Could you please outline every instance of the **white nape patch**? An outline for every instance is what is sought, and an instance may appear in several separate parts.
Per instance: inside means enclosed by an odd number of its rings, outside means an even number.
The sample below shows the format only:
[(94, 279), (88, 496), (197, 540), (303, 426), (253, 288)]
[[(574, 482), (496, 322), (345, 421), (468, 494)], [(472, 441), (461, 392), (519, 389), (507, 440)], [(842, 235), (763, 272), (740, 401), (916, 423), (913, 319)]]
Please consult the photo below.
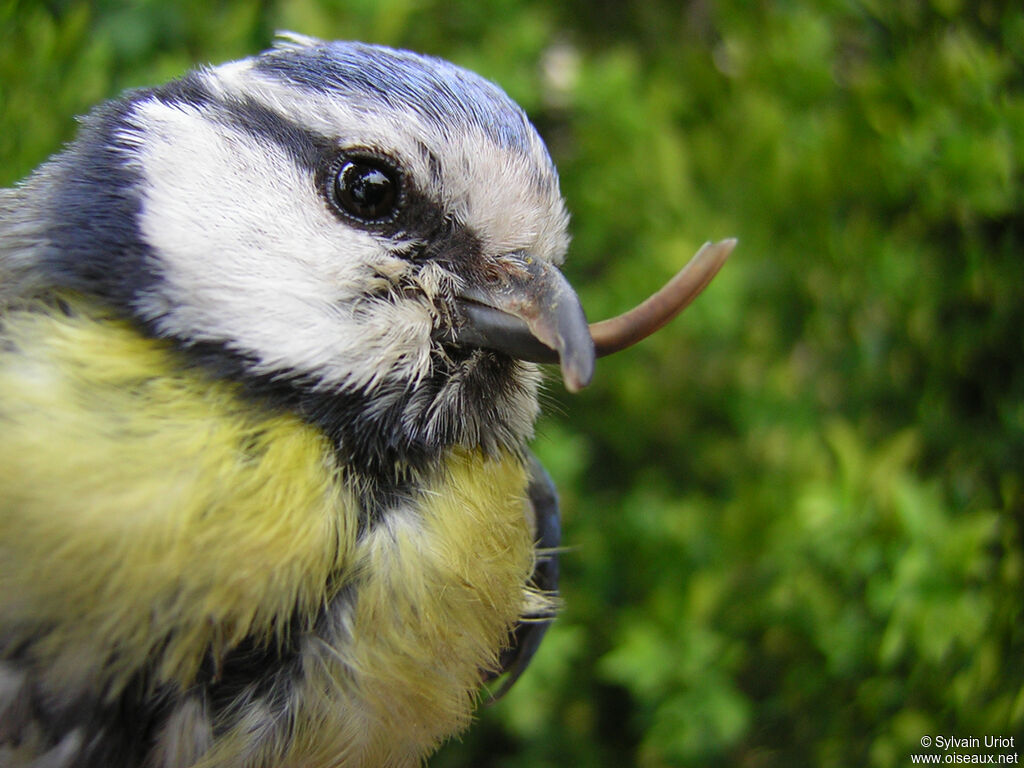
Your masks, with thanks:
[(323, 43), (320, 39), (294, 32), (285, 30), (280, 30), (275, 33), (275, 38), (273, 42), (273, 48), (278, 50), (297, 49), (302, 49), (312, 47)]
[[(455, 220), (471, 229), (491, 257), (522, 250), (535, 258), (561, 264), (568, 246), (568, 216), (558, 188), (557, 177), (543, 142), (531, 128), (529, 154), (498, 146), (476, 125), (443, 125), (427, 120), (415, 112), (390, 110), (382, 101), (356, 94), (346, 99), (292, 85), (251, 67), (227, 66), (206, 72), (206, 85), (214, 92), (225, 96), (254, 98), (271, 110), (345, 146), (373, 148), (395, 157), (421, 188), (428, 191)], [(441, 177), (438, 183), (432, 176), (429, 162), (420, 149), (426, 145), (440, 164)]]
[[(216, 71), (224, 77), (230, 79), (237, 79), (245, 76), (245, 73), (252, 69), (255, 61), (252, 57), (216, 65)], [(205, 68), (203, 71), (208, 72), (213, 71), (209, 68)]]
[[(326, 386), (372, 387), (382, 376), (395, 375), (414, 381), (428, 372), (433, 319), (431, 301), (359, 301), (366, 290), (410, 272), (410, 264), (389, 254), (382, 239), (343, 223), (326, 208), (311, 172), (300, 169), (278, 144), (205, 117), (202, 107), (149, 100), (136, 105), (133, 125), (121, 137), (137, 147), (131, 156), (143, 174), (141, 230), (158, 256), (163, 281), (159, 295), (146, 297), (138, 310), (164, 333), (190, 340), (220, 342), (258, 359), (258, 371), (272, 373), (290, 370), (319, 377)], [(227, 72), (243, 72), (242, 64), (229, 66)]]

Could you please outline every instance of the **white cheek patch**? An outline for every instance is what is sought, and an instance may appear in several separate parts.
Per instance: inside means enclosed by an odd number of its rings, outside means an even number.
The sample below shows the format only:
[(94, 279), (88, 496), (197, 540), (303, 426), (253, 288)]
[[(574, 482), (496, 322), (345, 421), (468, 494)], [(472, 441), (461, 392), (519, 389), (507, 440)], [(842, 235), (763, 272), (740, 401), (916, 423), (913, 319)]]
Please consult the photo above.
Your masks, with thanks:
[(152, 101), (138, 103), (134, 116), (137, 129), (121, 137), (137, 146), (133, 156), (144, 176), (140, 229), (160, 259), (162, 292), (138, 309), (163, 332), (190, 340), (220, 342), (257, 360), (257, 369), (269, 373), (291, 370), (318, 377), (325, 386), (368, 386), (390, 372), (417, 379), (427, 370), (432, 319), (429, 306), (421, 302), (376, 305), (359, 299), (372, 284), (372, 275), (402, 272), (404, 263), (389, 255), (377, 237), (341, 223), (327, 208), (309, 171), (299, 168), (279, 145), (205, 118), (200, 108)]

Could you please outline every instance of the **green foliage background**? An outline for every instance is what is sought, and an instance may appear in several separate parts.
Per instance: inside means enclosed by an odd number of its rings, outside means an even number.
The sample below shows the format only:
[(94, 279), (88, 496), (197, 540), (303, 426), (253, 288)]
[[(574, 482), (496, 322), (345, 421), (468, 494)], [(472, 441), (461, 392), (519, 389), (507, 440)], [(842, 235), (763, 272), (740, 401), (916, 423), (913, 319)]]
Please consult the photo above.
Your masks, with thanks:
[(567, 551), (563, 557), (565, 608), (528, 675), (459, 742), (447, 746), (434, 766), (901, 766), (927, 734), (1024, 736), (1024, 627), (1021, 622), (1024, 491), (1024, 13), (1018, 3), (892, 0), (843, 1), (497, 0), (301, 0), (146, 2), (0, 1), (0, 183), (12, 185), (73, 134), (74, 116), (127, 87), (162, 82), (198, 63), (246, 56), (268, 45), (275, 29), (388, 43), (441, 55), (494, 79), (528, 110), (552, 148), (573, 217), (574, 244), (567, 269), (593, 318), (620, 312), (661, 283), (705, 240), (737, 235), (741, 246), (710, 289), (680, 320), (639, 347), (602, 362), (592, 389), (568, 398), (554, 378), (536, 449), (562, 487)]

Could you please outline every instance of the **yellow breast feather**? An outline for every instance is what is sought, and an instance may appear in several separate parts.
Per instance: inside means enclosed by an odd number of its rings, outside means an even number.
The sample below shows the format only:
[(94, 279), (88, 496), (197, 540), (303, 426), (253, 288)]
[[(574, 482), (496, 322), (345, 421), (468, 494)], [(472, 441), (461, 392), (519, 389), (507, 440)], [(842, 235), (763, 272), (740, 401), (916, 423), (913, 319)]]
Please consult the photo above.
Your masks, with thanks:
[(327, 575), (344, 567), (354, 545), (353, 503), (339, 483), (326, 439), (294, 416), (245, 407), (234, 385), (212, 380), (180, 365), (168, 344), (144, 338), (127, 324), (107, 317), (75, 299), (61, 310), (16, 312), (6, 317), (0, 351), (0, 547), (0, 593), (7, 630), (17, 637), (44, 636), (33, 651), (48, 660), (54, 678), (72, 681), (85, 670), (107, 669), (112, 695), (145, 660), (158, 659), (156, 679), (188, 685), (209, 650), (226, 649), (252, 633), (271, 641), (289, 628), (282, 616), (313, 613), (324, 600)]
[(430, 752), (446, 735), (469, 720), (482, 669), (492, 669), (515, 621), (542, 599), (527, 586), (534, 556), (525, 497), (526, 473), (520, 458), (453, 449), (410, 504), (400, 504), (360, 531), (358, 502), (324, 434), (294, 415), (255, 406), (234, 383), (216, 380), (182, 363), (181, 353), (75, 296), (61, 304), (9, 312), (0, 335), (0, 611), (7, 649), (26, 644), (53, 690), (99, 690), (112, 699), (145, 667), (151, 685), (193, 686), (201, 669), (214, 665), (246, 638), (271, 646), (291, 642), (300, 652), (277, 712), (254, 707), (228, 730), (198, 765), (236, 764), (298, 766), (335, 765), (341, 755), (355, 765), (405, 765)]
[[(509, 628), (524, 614), (539, 610), (549, 598), (526, 586), (535, 562), (523, 493), (527, 474), (518, 459), (487, 460), (477, 453), (455, 451), (448, 459), (444, 477), (416, 508), (398, 511), (359, 542), (356, 559), (363, 575), (351, 605), (333, 619), (348, 642), (315, 648), (307, 657), (311, 673), (293, 701), (305, 721), (329, 724), (322, 732), (304, 732), (292, 754), (305, 756), (288, 765), (400, 766), (409, 764), (409, 755), (428, 756), (453, 729), (468, 725), (483, 671), (498, 668), (497, 652), (507, 645)], [(336, 697), (317, 693), (340, 689), (348, 694)]]

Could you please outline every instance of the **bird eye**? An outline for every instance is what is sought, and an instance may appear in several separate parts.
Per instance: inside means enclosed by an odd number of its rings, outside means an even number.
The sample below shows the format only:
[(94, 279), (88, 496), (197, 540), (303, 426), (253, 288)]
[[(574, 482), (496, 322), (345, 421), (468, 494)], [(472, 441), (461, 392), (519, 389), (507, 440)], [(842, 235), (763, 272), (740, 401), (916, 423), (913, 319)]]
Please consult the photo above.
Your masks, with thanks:
[(381, 160), (374, 158), (349, 158), (340, 165), (334, 180), (334, 197), (336, 202), (346, 213), (355, 218), (368, 223), (379, 222), (388, 219), (394, 212), (399, 200), (400, 183), (398, 171)]

